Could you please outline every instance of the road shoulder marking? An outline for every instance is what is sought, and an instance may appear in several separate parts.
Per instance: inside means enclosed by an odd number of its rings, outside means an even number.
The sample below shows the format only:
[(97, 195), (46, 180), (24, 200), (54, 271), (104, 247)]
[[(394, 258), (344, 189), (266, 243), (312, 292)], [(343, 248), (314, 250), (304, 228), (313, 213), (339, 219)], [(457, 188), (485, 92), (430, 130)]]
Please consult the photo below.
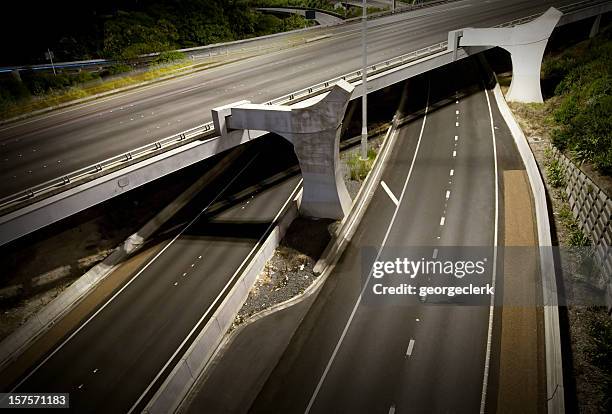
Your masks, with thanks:
[(380, 183), (382, 187), (393, 202), (397, 207), (399, 205), (399, 201), (387, 185), (382, 179), (380, 182)]
[(406, 356), (408, 357), (412, 356), (413, 349), (414, 347), (415, 341), (414, 339), (410, 339), (408, 347), (406, 352)]

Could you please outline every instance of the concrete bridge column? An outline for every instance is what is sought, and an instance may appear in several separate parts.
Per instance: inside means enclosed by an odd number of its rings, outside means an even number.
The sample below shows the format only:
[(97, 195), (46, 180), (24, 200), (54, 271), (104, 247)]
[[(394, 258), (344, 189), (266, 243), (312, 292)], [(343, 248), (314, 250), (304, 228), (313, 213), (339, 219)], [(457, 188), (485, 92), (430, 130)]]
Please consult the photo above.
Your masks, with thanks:
[(303, 193), (300, 205), (300, 213), (305, 216), (324, 218), (341, 219), (349, 212), (351, 204), (351, 199), (345, 186), (339, 162), (339, 141), (342, 121), (354, 87), (345, 81), (339, 81), (327, 95), (307, 100), (291, 106), (263, 105), (242, 102), (213, 110), (213, 120), (223, 131), (224, 127), (230, 134), (232, 130), (252, 130), (273, 132), (283, 137), (292, 143), (299, 162), (303, 178)]
[(511, 55), (513, 70), (512, 82), (506, 97), (509, 101), (526, 102), (543, 102), (540, 84), (540, 76), (542, 60), (549, 37), (562, 16), (561, 12), (554, 8), (550, 8), (543, 15), (528, 23), (508, 28), (466, 28), (449, 33), (449, 43), (458, 37), (458, 46), (498, 46), (508, 51)]
[(589, 38), (593, 38), (594, 37), (599, 33), (601, 20), (601, 14), (600, 14), (596, 16), (596, 17), (590, 31)]

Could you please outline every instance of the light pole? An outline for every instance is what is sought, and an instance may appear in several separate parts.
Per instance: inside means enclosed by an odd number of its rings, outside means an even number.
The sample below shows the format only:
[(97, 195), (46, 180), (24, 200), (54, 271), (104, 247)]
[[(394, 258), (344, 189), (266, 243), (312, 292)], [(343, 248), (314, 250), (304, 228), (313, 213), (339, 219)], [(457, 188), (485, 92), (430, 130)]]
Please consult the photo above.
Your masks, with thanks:
[(56, 75), (56, 72), (53, 60), (54, 55), (52, 51), (48, 48), (47, 52), (45, 54), (45, 58), (46, 56), (47, 60), (50, 60), (52, 67), (54, 75)]
[(361, 160), (367, 160), (368, 145), (367, 138), (368, 140), (367, 119), (367, 46), (367, 0), (363, 0), (362, 13), (362, 86), (363, 90), (362, 101), (362, 121), (361, 144)]

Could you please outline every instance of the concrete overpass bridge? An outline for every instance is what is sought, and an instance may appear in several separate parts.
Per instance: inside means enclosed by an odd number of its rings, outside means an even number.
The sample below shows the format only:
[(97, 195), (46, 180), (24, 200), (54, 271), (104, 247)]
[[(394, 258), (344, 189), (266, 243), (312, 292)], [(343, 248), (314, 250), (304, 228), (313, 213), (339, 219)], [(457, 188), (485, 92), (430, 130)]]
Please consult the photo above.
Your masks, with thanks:
[[(314, 20), (320, 25), (324, 26), (341, 23), (343, 19), (332, 14), (321, 10), (313, 10), (314, 14)], [(277, 13), (286, 14), (296, 14), (301, 16), (305, 16), (308, 9), (294, 8), (270, 7), (266, 7), (262, 8), (257, 8), (258, 11), (277, 14)]]
[[(93, 104), (11, 125), (0, 130), (5, 162), (1, 176), (5, 184), (0, 202), (0, 244), (4, 244), (101, 202), (262, 135), (267, 131), (246, 128), (244, 133), (221, 134), (212, 121), (200, 124), (162, 138), (151, 138), (149, 128), (161, 122), (151, 110), (151, 125), (129, 128), (136, 116), (149, 117), (149, 113), (141, 109), (160, 97), (138, 91), (127, 97), (119, 96), (120, 107), (113, 101)], [(189, 107), (196, 121), (214, 118), (204, 106), (214, 107), (244, 98), (256, 100), (265, 93), (247, 88), (235, 90), (252, 71), (250, 79), (264, 86), (265, 92), (279, 97), (258, 102), (268, 105), (300, 106), (304, 102), (330, 92), (338, 82), (345, 81), (354, 87), (350, 99), (360, 98), (364, 92), (370, 93), (436, 68), (492, 48), (495, 44), (485, 44), (476, 32), (461, 27), (486, 20), (486, 27), (511, 27), (529, 22), (540, 16), (547, 6), (556, 5), (561, 12), (552, 28), (561, 26), (585, 19), (596, 19), (594, 25), (598, 24), (601, 15), (610, 11), (612, 1), (551, 1), (535, 6), (526, 1), (510, 5), (476, 5), (470, 1), (458, 1), (413, 12), (393, 15), (370, 22), (370, 47), (368, 73), (367, 89), (362, 85), (360, 69), (337, 73), (333, 71), (359, 67), (359, 29), (351, 24), (313, 33), (324, 33), (330, 37), (300, 50), (290, 50), (267, 58), (263, 65), (254, 71), (249, 62), (232, 73), (232, 68), (210, 74), (209, 78), (199, 79), (197, 85), (178, 82), (161, 86), (163, 99), (167, 99), (163, 121), (185, 115), (186, 110), (181, 95), (190, 94)], [(47, 163), (41, 172), (52, 171), (51, 167), (62, 163), (57, 158), (68, 153), (72, 166), (56, 178), (44, 181), (45, 175), (36, 175), (30, 169), (16, 180), (16, 172), (29, 166), (14, 164), (13, 155), (19, 164), (23, 154), (35, 154), (36, 160)], [(298, 77), (290, 66), (282, 67), (283, 58), (297, 59), (302, 65), (303, 75)], [(118, 111), (125, 120), (127, 130), (115, 126), (105, 129)], [(122, 140), (123, 149), (102, 157), (112, 141)], [(513, 36), (507, 31), (493, 42), (507, 48)], [(130, 148), (130, 138), (137, 134), (145, 135), (145, 145)], [(35, 137), (47, 138), (52, 137), (37, 146)], [(207, 87), (205, 98), (194, 92)], [(271, 67), (277, 67), (282, 66), (274, 77), (270, 71)], [(339, 48), (346, 52), (346, 61), (340, 59)], [(214, 83), (224, 89), (210, 93)], [(433, 34), (419, 38), (428, 28)], [(90, 163), (91, 158), (103, 160)]]

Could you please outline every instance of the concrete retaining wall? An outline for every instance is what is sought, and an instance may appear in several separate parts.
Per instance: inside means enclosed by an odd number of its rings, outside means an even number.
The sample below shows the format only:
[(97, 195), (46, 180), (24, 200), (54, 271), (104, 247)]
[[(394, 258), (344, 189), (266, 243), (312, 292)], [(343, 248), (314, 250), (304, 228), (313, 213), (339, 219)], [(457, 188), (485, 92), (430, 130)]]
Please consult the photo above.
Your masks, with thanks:
[(554, 147), (552, 147), (554, 157), (563, 169), (566, 181), (566, 193), (568, 197), (571, 210), (581, 229), (585, 235), (589, 236), (595, 249), (595, 256), (601, 265), (607, 278), (606, 304), (610, 310), (612, 305), (612, 199), (569, 159)]
[(242, 306), (258, 276), (282, 239), (286, 231), (298, 214), (298, 204), (293, 199), (280, 217), (277, 224), (262, 244), (257, 253), (215, 312), (148, 404), (143, 412), (164, 414), (174, 412), (196, 380), (219, 345), (234, 320), (235, 316)]
[[(544, 304), (556, 304), (558, 298), (549, 219), (546, 192), (535, 158), (529, 146), (526, 138), (518, 123), (515, 119), (500, 89), (499, 83), (495, 84), (494, 95), (500, 112), (510, 130), (528, 175), (535, 206), (538, 237), (538, 241), (540, 248), (540, 270), (542, 279), (543, 295)], [(565, 412), (564, 389), (560, 332), (558, 306), (546, 305), (543, 308), (544, 316), (545, 357), (546, 361), (547, 407), (549, 414)]]

